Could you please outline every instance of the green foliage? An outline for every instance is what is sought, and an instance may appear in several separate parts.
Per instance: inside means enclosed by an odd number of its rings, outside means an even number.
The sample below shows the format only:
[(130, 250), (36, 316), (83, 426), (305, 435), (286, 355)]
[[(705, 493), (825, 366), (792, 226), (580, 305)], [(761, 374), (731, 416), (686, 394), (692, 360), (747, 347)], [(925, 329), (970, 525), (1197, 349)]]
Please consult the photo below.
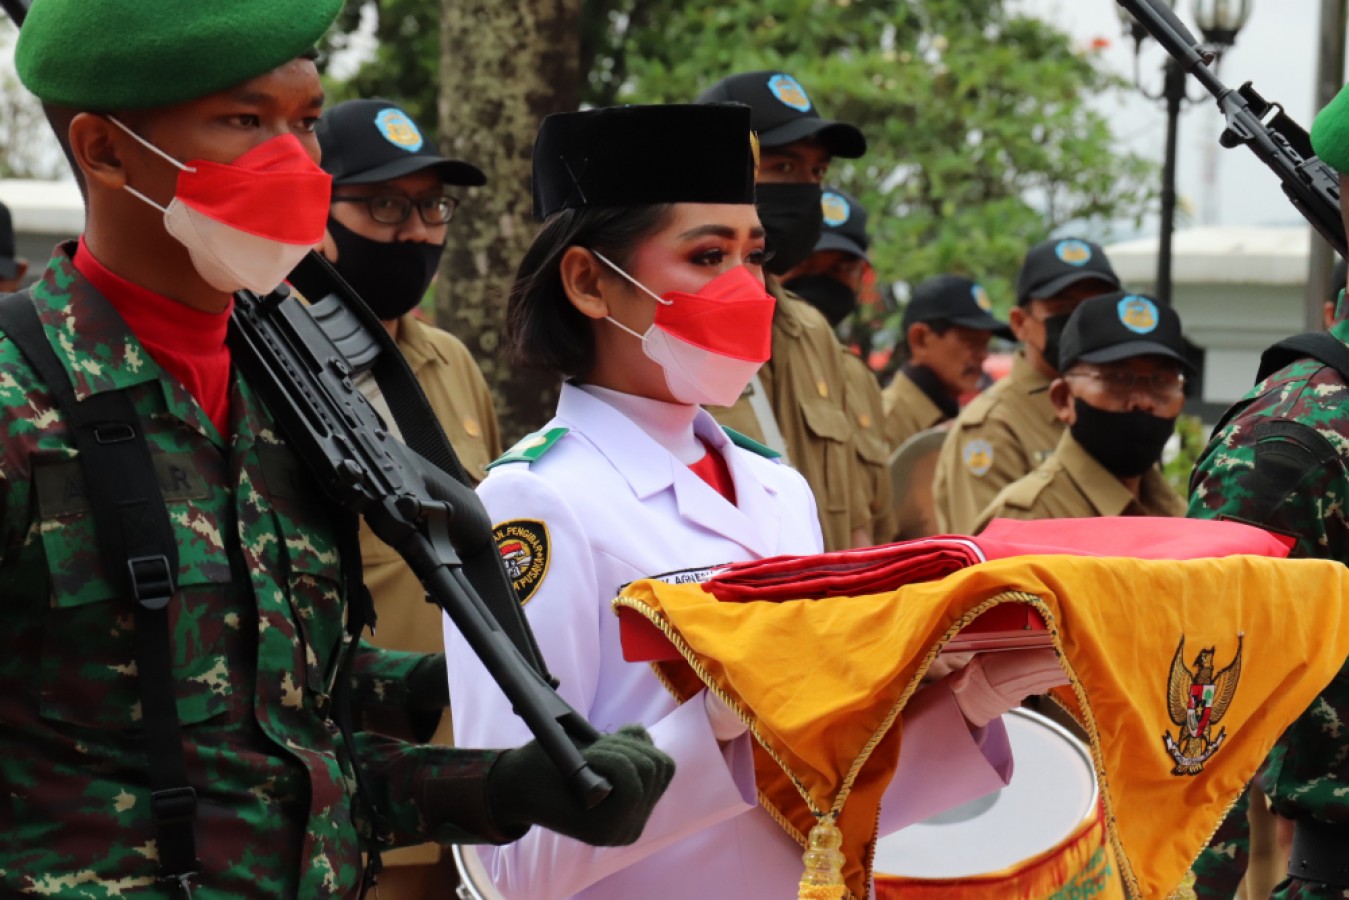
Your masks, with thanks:
[(348, 99), (382, 97), (396, 100), (423, 128), (432, 129), (436, 123), (439, 49), (439, 0), (346, 0), (344, 9), (325, 40), (325, 56), (349, 49), (351, 36), (360, 28), (363, 10), (375, 16), (375, 50), (372, 58), (365, 61), (349, 79), (324, 78), (329, 105)]
[(1183, 413), (1177, 418), (1175, 430), (1180, 440), (1179, 449), (1175, 457), (1164, 461), (1162, 468), (1164, 476), (1182, 498), (1188, 498), (1190, 476), (1198, 459), (1208, 442), (1208, 431), (1200, 417)]

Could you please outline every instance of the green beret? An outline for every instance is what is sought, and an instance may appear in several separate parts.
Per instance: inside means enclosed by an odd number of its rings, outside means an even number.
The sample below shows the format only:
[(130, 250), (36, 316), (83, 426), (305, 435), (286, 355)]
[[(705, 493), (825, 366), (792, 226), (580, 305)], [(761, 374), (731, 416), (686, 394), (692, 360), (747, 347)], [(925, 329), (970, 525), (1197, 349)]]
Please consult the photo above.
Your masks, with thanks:
[(309, 52), (336, 18), (343, 0), (47, 0), (33, 0), (18, 41), (14, 60), (22, 83), (44, 102), (84, 110), (153, 109), (195, 99), (241, 84)]
[(1317, 156), (1339, 173), (1349, 174), (1349, 86), (1345, 86), (1336, 96), (1315, 118), (1310, 133), (1312, 144)]

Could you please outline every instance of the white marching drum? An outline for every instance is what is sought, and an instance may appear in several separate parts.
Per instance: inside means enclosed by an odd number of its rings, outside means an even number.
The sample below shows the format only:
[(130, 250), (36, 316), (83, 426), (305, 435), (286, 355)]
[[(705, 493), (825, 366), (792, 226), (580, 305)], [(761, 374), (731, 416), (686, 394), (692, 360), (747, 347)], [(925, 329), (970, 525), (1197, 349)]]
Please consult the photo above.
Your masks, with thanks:
[(457, 889), (458, 900), (504, 900), (492, 884), (477, 852), (473, 846), (456, 845), (451, 848), (454, 861), (462, 881)]
[(1014, 759), (1014, 772), (1010, 783), (1000, 791), (881, 838), (876, 847), (874, 869), (878, 879), (884, 874), (920, 878), (954, 878), (996, 872), (1052, 849), (1070, 837), (1097, 808), (1097, 781), (1088, 748), (1058, 724), (1035, 712), (1020, 708), (1003, 715)]

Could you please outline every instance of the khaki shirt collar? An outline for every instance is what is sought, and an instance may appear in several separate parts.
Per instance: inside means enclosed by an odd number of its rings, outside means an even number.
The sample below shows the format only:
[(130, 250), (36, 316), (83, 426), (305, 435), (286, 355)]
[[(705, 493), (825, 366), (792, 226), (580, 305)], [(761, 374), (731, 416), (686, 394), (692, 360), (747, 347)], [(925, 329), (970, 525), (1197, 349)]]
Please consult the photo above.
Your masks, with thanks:
[(426, 325), (409, 311), (398, 319), (397, 345), (414, 373), (418, 372), (423, 366), (434, 359), (441, 358), (441, 354), (427, 336)]
[(797, 295), (784, 288), (779, 279), (770, 275), (766, 277), (766, 287), (769, 294), (773, 296), (776, 301), (774, 311), (774, 326), (780, 328), (788, 335), (794, 338), (801, 334), (805, 326), (790, 300), (802, 300)]
[(1053, 379), (1044, 377), (1029, 361), (1023, 348), (1015, 353), (1009, 379), (1017, 390), (1033, 399), (1037, 398), (1044, 401), (1041, 405), (1047, 412), (1048, 420), (1056, 419), (1052, 404), (1048, 399), (1048, 391)]

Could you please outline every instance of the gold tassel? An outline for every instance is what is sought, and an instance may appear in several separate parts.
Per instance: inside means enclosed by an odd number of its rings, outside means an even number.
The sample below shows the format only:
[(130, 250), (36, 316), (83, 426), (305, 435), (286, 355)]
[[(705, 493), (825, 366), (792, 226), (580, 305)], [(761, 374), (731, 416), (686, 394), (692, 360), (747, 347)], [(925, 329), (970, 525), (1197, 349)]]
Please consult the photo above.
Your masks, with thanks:
[(845, 855), (841, 852), (842, 834), (831, 816), (827, 816), (811, 829), (808, 838), (808, 847), (803, 856), (805, 868), (799, 887), (798, 900), (843, 900), (846, 890), (843, 874)]

